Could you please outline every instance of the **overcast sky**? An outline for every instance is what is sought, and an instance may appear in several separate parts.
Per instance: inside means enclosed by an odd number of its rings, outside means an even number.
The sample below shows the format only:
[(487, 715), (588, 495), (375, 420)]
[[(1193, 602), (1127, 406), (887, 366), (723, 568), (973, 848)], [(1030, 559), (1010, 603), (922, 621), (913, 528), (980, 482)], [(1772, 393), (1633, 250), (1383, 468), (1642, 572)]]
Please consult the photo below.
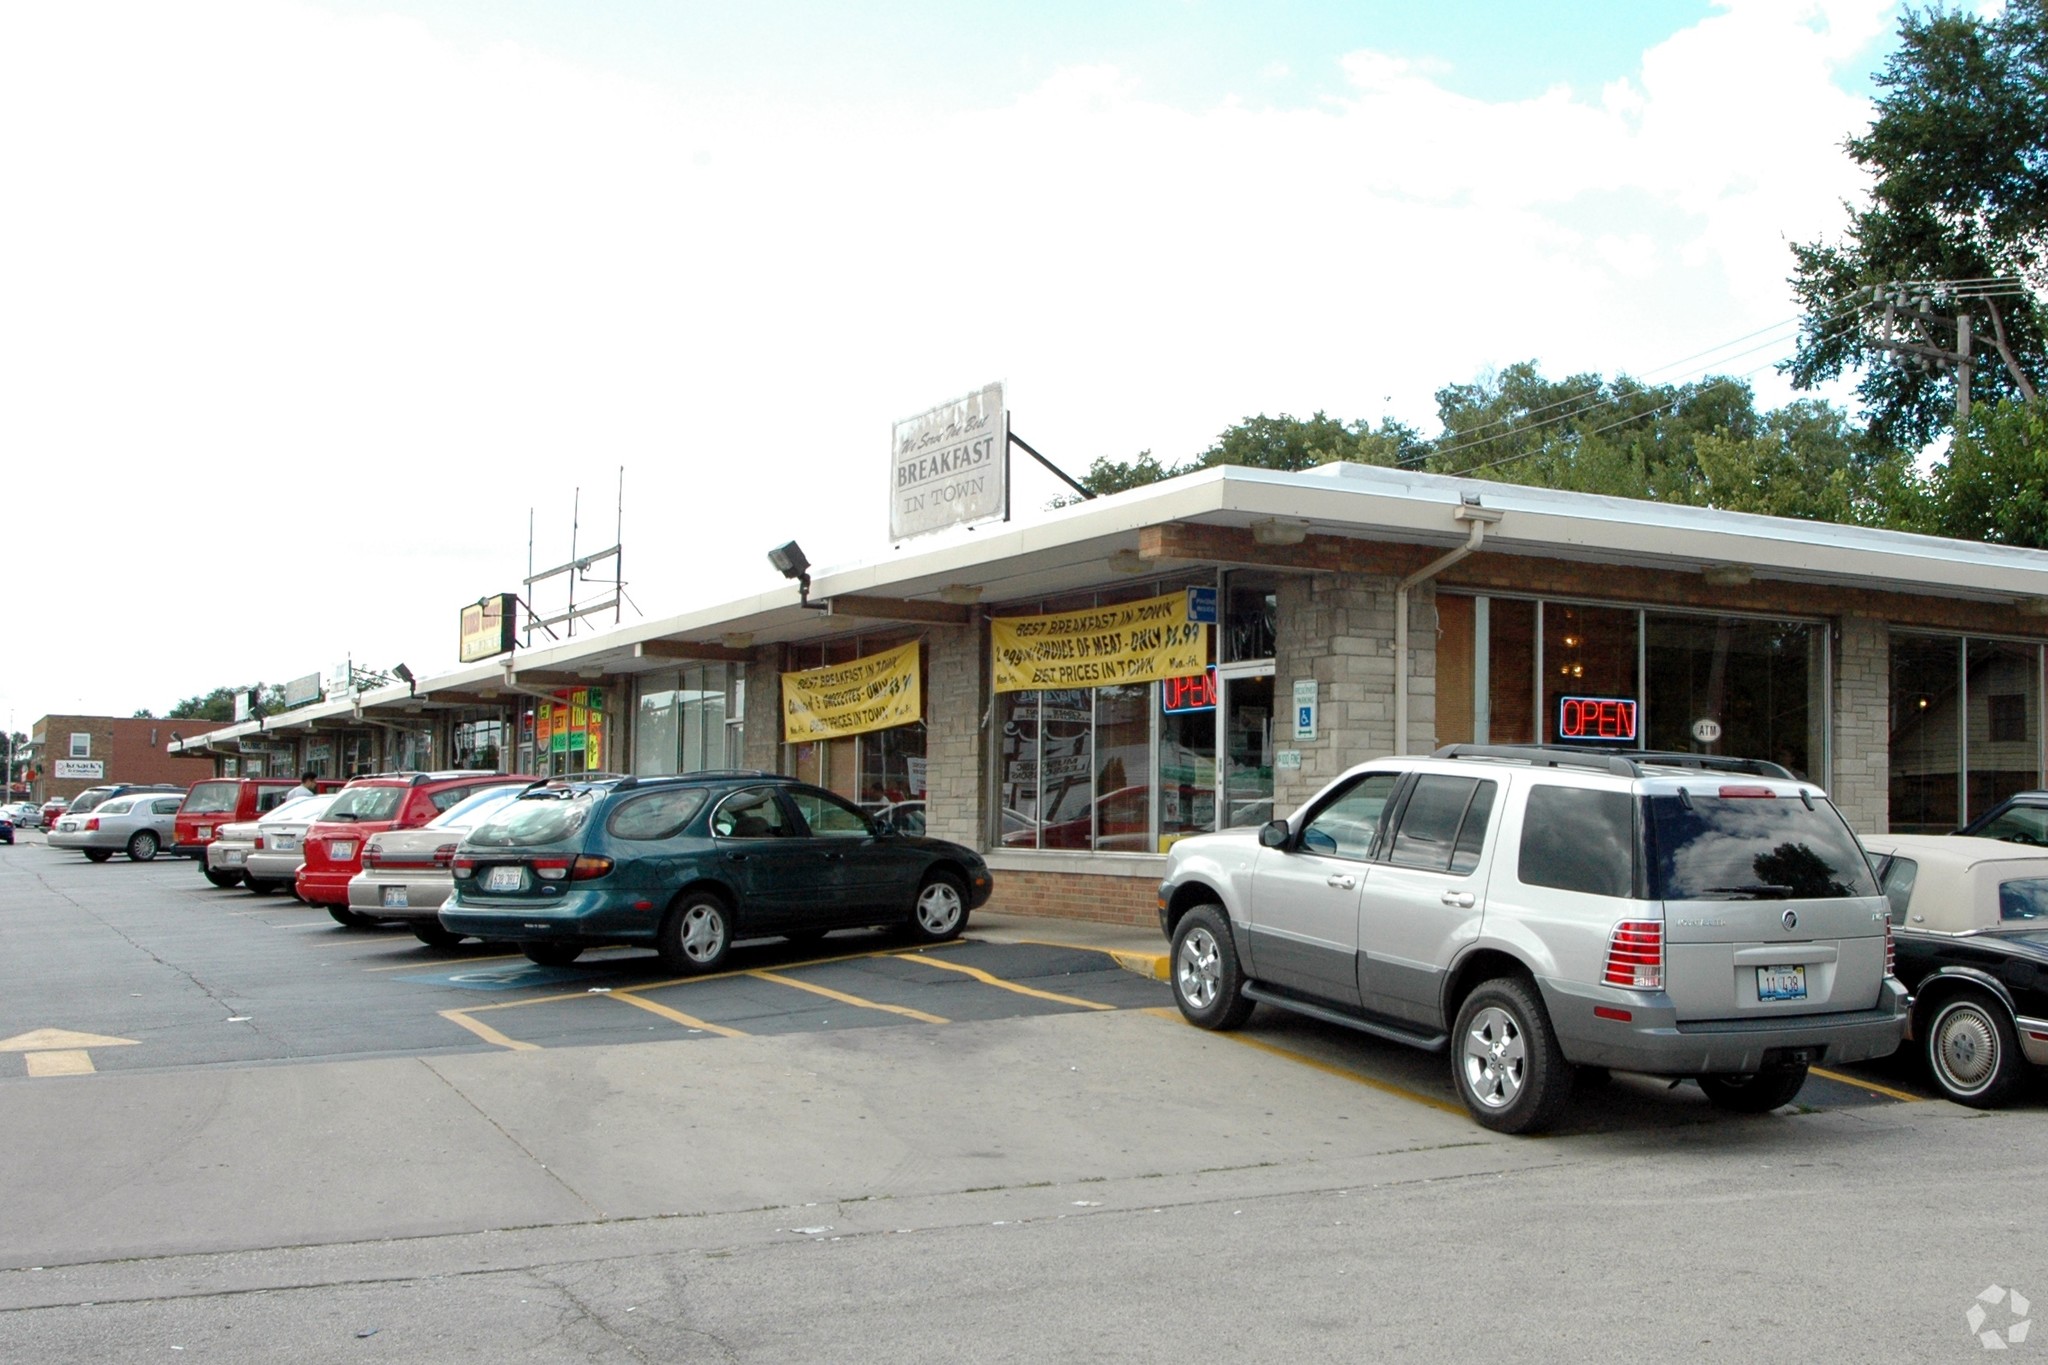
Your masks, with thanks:
[[(43, 713), (157, 711), (211, 688), (318, 672), (342, 658), (429, 675), (454, 668), (458, 608), (526, 575), (530, 508), (541, 566), (569, 558), (572, 491), (582, 488), (582, 550), (610, 545), (620, 467), (629, 594), (654, 617), (774, 586), (764, 551), (793, 536), (821, 569), (886, 556), (889, 434), (892, 421), (1002, 380), (1017, 432), (1077, 475), (1097, 456), (1186, 458), (1250, 413), (1399, 418), (1434, 433), (1434, 390), (1518, 361), (1672, 382), (1715, 371), (1751, 376), (1767, 406), (1789, 397), (1768, 367), (1790, 353), (1789, 242), (1836, 234), (1862, 183), (1840, 145), (1869, 122), (1870, 77), (1895, 39), (1897, 6), (1877, 0), (1591, 0), (1537, 7), (1526, 0), (981, 4), (912, 0), (716, 5), (685, 0), (143, 0), (139, 3), (3, 2), (0, 21), (0, 452), (14, 611), (0, 659), (0, 708), (22, 730)], [(1020, 459), (1013, 503), (1035, 517), (1057, 485)]]

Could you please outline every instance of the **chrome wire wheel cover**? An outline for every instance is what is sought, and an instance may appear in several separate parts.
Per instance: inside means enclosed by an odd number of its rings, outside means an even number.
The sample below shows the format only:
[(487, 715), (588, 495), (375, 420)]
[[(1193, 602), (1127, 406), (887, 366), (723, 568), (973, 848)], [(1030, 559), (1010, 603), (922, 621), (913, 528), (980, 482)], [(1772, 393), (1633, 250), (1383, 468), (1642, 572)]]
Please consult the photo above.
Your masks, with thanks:
[(1947, 1087), (1959, 1094), (1974, 1095), (1990, 1087), (1998, 1074), (2000, 1041), (1996, 1027), (1980, 1006), (1971, 1001), (1960, 1001), (1946, 1007), (1937, 1015), (1931, 1034), (1930, 1058)]
[(1463, 1044), (1463, 1075), (1469, 1091), (1478, 1104), (1488, 1109), (1502, 1109), (1512, 1104), (1521, 1092), (1528, 1071), (1524, 1034), (1512, 1014), (1498, 1007), (1485, 1007), (1474, 1016)]
[(715, 960), (722, 948), (726, 932), (726, 925), (722, 913), (715, 907), (701, 903), (688, 907), (684, 913), (680, 936), (683, 953), (693, 962), (703, 963)]
[(1183, 937), (1176, 959), (1175, 970), (1175, 986), (1182, 1000), (1197, 1010), (1205, 1009), (1213, 1003), (1218, 995), (1221, 974), (1220, 951), (1217, 941), (1207, 928), (1196, 927)]
[(947, 881), (935, 881), (926, 885), (919, 894), (914, 909), (919, 926), (928, 934), (943, 935), (952, 931), (964, 912), (963, 902), (957, 888)]

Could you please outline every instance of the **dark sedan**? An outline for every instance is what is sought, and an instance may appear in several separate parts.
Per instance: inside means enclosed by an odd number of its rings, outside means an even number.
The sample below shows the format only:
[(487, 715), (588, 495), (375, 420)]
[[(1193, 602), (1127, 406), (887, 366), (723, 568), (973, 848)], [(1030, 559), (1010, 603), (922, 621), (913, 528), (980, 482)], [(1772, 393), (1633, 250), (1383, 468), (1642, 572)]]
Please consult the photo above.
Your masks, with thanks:
[(529, 958), (545, 965), (567, 963), (591, 945), (634, 944), (652, 947), (677, 972), (706, 972), (719, 967), (734, 939), (765, 936), (810, 940), (842, 927), (900, 926), (921, 942), (956, 937), (993, 888), (982, 856), (960, 844), (894, 832), (834, 793), (768, 773), (731, 771), (674, 777), (537, 784), (463, 838), (452, 860), (453, 892), (438, 916), (447, 933), (519, 943)]
[(1908, 1037), (1923, 1047), (1935, 1084), (1953, 1101), (1982, 1109), (2008, 1102), (2033, 1066), (2048, 1066), (2048, 853), (1989, 839), (1942, 835), (1889, 835), (1864, 839), (1892, 907), (1897, 976), (1913, 995)]
[(2030, 790), (2015, 793), (1955, 833), (1959, 834), (2038, 846), (2048, 846), (2048, 791)]

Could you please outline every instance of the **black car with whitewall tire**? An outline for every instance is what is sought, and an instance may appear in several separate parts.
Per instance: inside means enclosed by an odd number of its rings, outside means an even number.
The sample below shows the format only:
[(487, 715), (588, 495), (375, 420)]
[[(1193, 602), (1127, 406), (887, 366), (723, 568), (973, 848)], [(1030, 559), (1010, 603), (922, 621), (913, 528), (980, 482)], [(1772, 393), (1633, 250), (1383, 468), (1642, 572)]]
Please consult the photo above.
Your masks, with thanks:
[(1908, 1035), (1938, 1090), (1958, 1104), (1981, 1109), (1999, 1108), (2015, 1099), (2031, 1074), (2048, 1065), (2048, 849), (2000, 839), (1942, 835), (1885, 835), (1864, 838), (1890, 905), (1896, 943), (1896, 974), (1913, 996)]
[(463, 836), (451, 859), (453, 890), (437, 916), (445, 933), (515, 943), (536, 963), (561, 966), (595, 945), (635, 945), (653, 948), (671, 969), (689, 974), (716, 971), (737, 939), (777, 936), (804, 943), (841, 928), (894, 927), (923, 943), (954, 939), (992, 891), (992, 877), (980, 853), (948, 841), (898, 833), (835, 793), (786, 777), (754, 771), (720, 771), (670, 777), (538, 782)]

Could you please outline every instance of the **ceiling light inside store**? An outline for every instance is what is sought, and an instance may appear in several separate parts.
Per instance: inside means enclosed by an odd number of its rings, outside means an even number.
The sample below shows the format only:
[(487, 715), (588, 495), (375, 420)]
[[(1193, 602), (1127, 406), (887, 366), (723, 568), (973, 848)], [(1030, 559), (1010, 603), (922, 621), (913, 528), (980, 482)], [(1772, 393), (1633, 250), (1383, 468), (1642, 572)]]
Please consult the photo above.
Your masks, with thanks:
[(1306, 538), (1308, 531), (1308, 523), (1302, 521), (1274, 519), (1252, 522), (1251, 528), (1256, 543), (1268, 546), (1289, 546), (1301, 544)]

